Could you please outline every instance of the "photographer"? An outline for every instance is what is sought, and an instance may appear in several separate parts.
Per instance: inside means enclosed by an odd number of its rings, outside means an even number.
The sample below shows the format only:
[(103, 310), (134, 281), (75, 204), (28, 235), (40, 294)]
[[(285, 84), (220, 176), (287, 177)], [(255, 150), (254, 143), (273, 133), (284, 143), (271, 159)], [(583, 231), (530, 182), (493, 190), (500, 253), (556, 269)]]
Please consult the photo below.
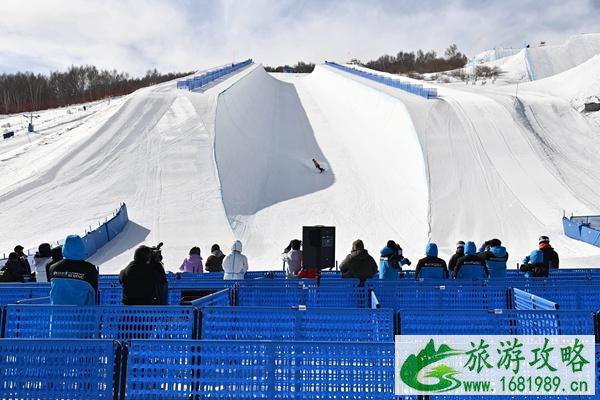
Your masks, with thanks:
[(404, 257), (403, 258), (402, 248), (392, 240), (389, 240), (384, 248), (380, 251), (379, 279), (386, 280), (395, 280), (401, 278), (403, 273), (402, 270), (402, 265), (411, 265), (411, 261)]
[(122, 302), (126, 305), (163, 305), (167, 304), (167, 293), (168, 295), (166, 274), (162, 264), (161, 243), (156, 247), (151, 248), (143, 245), (137, 248), (134, 254), (134, 260), (124, 269), (120, 273), (119, 280), (123, 288)]

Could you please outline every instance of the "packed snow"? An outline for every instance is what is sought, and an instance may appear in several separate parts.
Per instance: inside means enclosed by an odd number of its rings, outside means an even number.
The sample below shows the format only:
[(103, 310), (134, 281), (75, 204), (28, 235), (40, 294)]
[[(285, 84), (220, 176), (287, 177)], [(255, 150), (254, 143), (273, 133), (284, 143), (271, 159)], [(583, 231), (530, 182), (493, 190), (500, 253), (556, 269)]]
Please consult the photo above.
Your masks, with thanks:
[[(174, 81), (147, 88), (115, 100), (93, 103), (84, 112), (80, 106), (41, 112), (33, 134), (26, 134), (26, 120), (20, 115), (0, 119), (5, 131), (18, 126), (16, 137), (0, 142), (0, 218), (7, 229), (0, 230), (0, 250), (9, 250), (18, 242), (29, 248), (82, 231), (101, 220), (121, 202), (127, 202), (131, 221), (125, 231), (91, 258), (106, 273), (119, 271), (131, 258), (135, 246), (163, 241), (166, 268), (176, 271), (192, 245), (200, 245), (205, 258), (213, 242), (227, 250), (234, 239), (241, 239), (252, 270), (281, 268), (280, 253), (291, 238), (301, 238), (302, 225), (334, 225), (337, 229), (337, 260), (343, 259), (354, 239), (361, 238), (373, 255), (391, 238), (399, 242), (410, 259), (421, 258), (427, 240), (437, 241), (443, 256), (449, 256), (456, 240), (502, 239), (511, 256), (511, 266), (536, 247), (538, 235), (547, 234), (559, 252), (564, 266), (600, 266), (600, 249), (565, 237), (562, 233), (562, 213), (597, 214), (600, 201), (600, 125), (596, 116), (578, 112), (583, 100), (600, 93), (599, 35), (585, 35), (570, 39), (564, 46), (544, 46), (529, 54), (548, 78), (521, 85), (429, 85), (438, 88), (439, 99), (429, 100), (319, 64), (309, 75), (267, 74), (260, 65), (252, 65), (197, 93), (176, 89)], [(519, 54), (501, 59), (505, 67), (512, 62), (514, 79), (525, 70)], [(327, 171), (320, 175), (310, 159), (317, 158)]]

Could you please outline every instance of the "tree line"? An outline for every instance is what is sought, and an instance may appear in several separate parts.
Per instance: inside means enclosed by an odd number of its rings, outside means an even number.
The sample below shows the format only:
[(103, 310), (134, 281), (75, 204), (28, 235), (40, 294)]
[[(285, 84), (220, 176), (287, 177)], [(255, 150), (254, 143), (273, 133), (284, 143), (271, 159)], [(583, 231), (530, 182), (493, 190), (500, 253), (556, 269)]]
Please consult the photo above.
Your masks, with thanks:
[(282, 72), (305, 73), (310, 73), (314, 71), (315, 65), (314, 63), (306, 63), (300, 60), (296, 65), (292, 66), (287, 65), (274, 67), (269, 66), (265, 66), (265, 70), (268, 72)]
[(426, 73), (431, 73), (451, 70), (464, 67), (468, 60), (467, 56), (459, 51), (456, 44), (451, 44), (445, 51), (443, 57), (438, 56), (436, 52), (432, 50), (425, 52), (420, 49), (416, 52), (410, 52), (400, 51), (395, 55), (384, 55), (375, 60), (369, 61), (363, 64), (358, 60), (352, 60), (352, 63), (361, 64), (368, 68), (384, 72), (395, 74)]
[(113, 70), (100, 70), (94, 66), (87, 65), (83, 66), (72, 66), (65, 72), (56, 71), (49, 74), (35, 74), (31, 72), (4, 73), (0, 75), (0, 113), (6, 114), (33, 111), (98, 100), (109, 97), (128, 94), (140, 88), (167, 81), (191, 74), (191, 72), (181, 73), (159, 73), (156, 69), (148, 70), (145, 76), (139, 78), (131, 77), (126, 73)]

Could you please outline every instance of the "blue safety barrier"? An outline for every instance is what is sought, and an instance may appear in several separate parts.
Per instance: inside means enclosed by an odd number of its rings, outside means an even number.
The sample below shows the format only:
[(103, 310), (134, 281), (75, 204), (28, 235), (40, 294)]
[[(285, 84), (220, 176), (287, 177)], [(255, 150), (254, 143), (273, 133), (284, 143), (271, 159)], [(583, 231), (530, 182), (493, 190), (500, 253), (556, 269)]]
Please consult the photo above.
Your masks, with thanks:
[(507, 309), (509, 304), (509, 289), (503, 286), (462, 285), (463, 286), (453, 285), (434, 286), (428, 285), (415, 285), (404, 288), (391, 286), (372, 287), (382, 307), (398, 309)]
[(349, 341), (394, 341), (394, 311), (390, 309), (384, 309), (324, 308), (320, 307), (310, 308), (301, 307), (287, 308), (261, 307), (205, 307), (200, 314), (202, 339), (243, 340), (295, 340), (336, 341), (340, 342)]
[(128, 216), (127, 208), (124, 202), (113, 217), (102, 224), (96, 229), (86, 233), (86, 235), (82, 238), (86, 247), (86, 258), (90, 257), (94, 254), (102, 247), (117, 236), (125, 227), (129, 221)]
[(0, 306), (8, 304), (14, 304), (21, 300), (36, 298), (48, 297), (50, 294), (50, 284), (46, 283), (0, 283)]
[(112, 400), (118, 398), (122, 351), (120, 343), (110, 340), (40, 340), (0, 339), (0, 399), (28, 399), (45, 400), (68, 399), (72, 400), (107, 399)]
[(5, 312), (5, 322), (4, 337), (17, 338), (49, 338), (116, 339), (120, 340), (137, 339), (195, 339), (195, 324), (197, 320), (194, 307), (184, 306), (97, 306), (91, 307), (69, 306), (33, 305), (7, 305)]
[(224, 76), (232, 73), (251, 64), (253, 59), (249, 59), (239, 63), (235, 63), (228, 66), (213, 70), (207, 72), (201, 75), (192, 77), (187, 79), (178, 81), (177, 86), (178, 89), (184, 89), (192, 91), (200, 88)]
[(594, 318), (594, 313), (585, 311), (497, 310), (454, 310), (398, 310), (400, 334), (405, 335), (467, 335), (471, 334), (492, 335), (508, 334), (515, 335), (595, 335)]
[(588, 310), (593, 311), (600, 310), (600, 285), (573, 285), (566, 283), (567, 284), (550, 287), (548, 286), (538, 286), (532, 285), (525, 287), (517, 287), (520, 289), (553, 302), (558, 303), (560, 310)]
[(126, 374), (126, 399), (203, 399), (208, 398), (231, 399), (291, 399), (304, 400), (341, 398), (346, 399), (394, 399), (394, 343), (359, 343), (307, 342), (209, 341), (134, 341), (130, 343)]
[(360, 76), (367, 79), (411, 93), (428, 99), (437, 98), (437, 89), (433, 88), (423, 88), (423, 85), (404, 82), (384, 76), (365, 71), (344, 65), (341, 65), (334, 62), (326, 61), (325, 64), (332, 67)]
[(517, 288), (512, 288), (512, 301), (511, 308), (518, 310), (558, 310), (560, 306), (556, 303), (538, 296), (532, 294)]
[(190, 304), (194, 307), (201, 308), (205, 307), (226, 306), (231, 306), (233, 302), (233, 289), (223, 289), (219, 291), (192, 301)]
[(363, 287), (336, 285), (324, 285), (318, 286), (299, 284), (289, 286), (281, 285), (270, 285), (266, 286), (256, 285), (250, 285), (246, 282), (236, 289), (236, 305), (243, 306), (282, 307), (288, 307), (302, 305), (310, 307), (330, 307), (353, 308), (364, 308), (368, 306), (368, 295), (367, 290)]
[(569, 218), (563, 217), (563, 228), (565, 235), (571, 238), (585, 242), (595, 246), (600, 247), (600, 216), (573, 216)]

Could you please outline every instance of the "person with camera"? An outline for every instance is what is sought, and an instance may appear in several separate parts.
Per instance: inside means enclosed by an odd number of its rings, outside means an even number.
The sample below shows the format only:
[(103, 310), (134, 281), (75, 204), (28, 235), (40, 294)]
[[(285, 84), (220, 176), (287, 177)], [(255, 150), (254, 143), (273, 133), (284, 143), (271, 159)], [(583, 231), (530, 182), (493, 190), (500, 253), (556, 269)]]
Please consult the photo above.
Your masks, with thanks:
[(138, 247), (134, 254), (134, 260), (125, 268), (120, 273), (119, 280), (123, 288), (122, 301), (124, 305), (167, 305), (167, 281), (165, 272), (162, 263), (161, 245), (152, 248), (144, 245)]
[(411, 265), (410, 260), (404, 257), (402, 248), (397, 243), (390, 239), (380, 253), (379, 279), (386, 280), (395, 280), (402, 277), (402, 265)]
[(88, 306), (95, 305), (97, 296), (98, 286), (98, 270), (94, 265), (86, 261), (86, 250), (85, 245), (81, 237), (77, 235), (70, 235), (65, 239), (62, 252), (63, 252), (64, 259), (51, 265), (49, 269), (49, 277), (51, 284), (50, 298), (53, 305), (75, 305)]

